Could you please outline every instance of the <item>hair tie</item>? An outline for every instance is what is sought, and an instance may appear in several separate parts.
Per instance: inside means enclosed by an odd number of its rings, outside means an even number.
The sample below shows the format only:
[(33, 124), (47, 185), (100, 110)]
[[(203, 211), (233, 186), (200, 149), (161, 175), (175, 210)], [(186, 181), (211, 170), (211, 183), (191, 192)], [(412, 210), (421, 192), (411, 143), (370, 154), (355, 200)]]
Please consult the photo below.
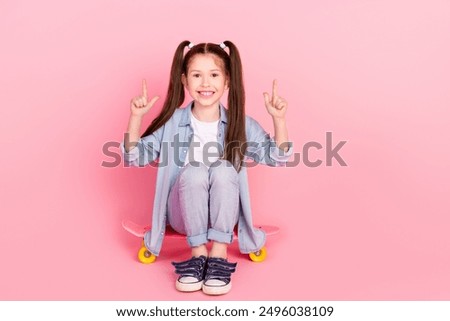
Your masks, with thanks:
[(224, 42), (222, 42), (218, 45), (224, 50), (227, 46), (228, 45), (224, 44)]
[(188, 49), (192, 49), (190, 48), (194, 47), (194, 43), (192, 42), (190, 42), (188, 46)]

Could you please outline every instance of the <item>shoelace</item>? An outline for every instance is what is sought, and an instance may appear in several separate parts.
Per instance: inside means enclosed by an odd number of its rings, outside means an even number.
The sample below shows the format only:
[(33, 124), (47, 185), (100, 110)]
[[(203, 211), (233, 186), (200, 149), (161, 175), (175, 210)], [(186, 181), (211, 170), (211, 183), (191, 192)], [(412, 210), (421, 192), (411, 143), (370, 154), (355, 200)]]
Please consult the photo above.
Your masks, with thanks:
[(191, 259), (181, 262), (172, 262), (172, 264), (175, 268), (175, 273), (176, 273), (182, 276), (191, 276), (197, 278), (198, 280), (202, 280), (203, 278), (204, 267), (206, 262), (206, 258), (205, 256), (201, 256), (199, 257), (192, 257)]
[(225, 283), (229, 283), (231, 279), (231, 273), (235, 272), (235, 270), (237, 263), (231, 263), (221, 258), (208, 258), (208, 262), (205, 280), (214, 279), (224, 281)]

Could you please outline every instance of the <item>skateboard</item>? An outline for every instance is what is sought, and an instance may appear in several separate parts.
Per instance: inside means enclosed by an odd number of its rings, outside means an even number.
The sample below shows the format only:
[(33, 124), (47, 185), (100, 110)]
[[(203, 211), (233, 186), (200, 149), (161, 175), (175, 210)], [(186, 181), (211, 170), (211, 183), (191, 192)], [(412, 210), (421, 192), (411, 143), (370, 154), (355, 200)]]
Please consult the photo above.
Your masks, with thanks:
[[(148, 226), (140, 225), (129, 220), (122, 220), (122, 227), (127, 231), (136, 237), (143, 238), (146, 232), (150, 230), (152, 226), (146, 225)], [(152, 263), (156, 260), (156, 256), (146, 249), (144, 241), (142, 241), (140, 250), (138, 252), (138, 258), (141, 263), (148, 264)], [(250, 259), (254, 262), (260, 262), (264, 261), (267, 255), (267, 249), (263, 246), (259, 251), (250, 253), (248, 254)], [(267, 236), (273, 235), (279, 232), (279, 227), (268, 225), (257, 225), (256, 228), (264, 231)], [(166, 228), (165, 237), (177, 239), (184, 239), (187, 237), (179, 233), (174, 230), (168, 225)], [(235, 229), (233, 241), (237, 239), (237, 234)]]

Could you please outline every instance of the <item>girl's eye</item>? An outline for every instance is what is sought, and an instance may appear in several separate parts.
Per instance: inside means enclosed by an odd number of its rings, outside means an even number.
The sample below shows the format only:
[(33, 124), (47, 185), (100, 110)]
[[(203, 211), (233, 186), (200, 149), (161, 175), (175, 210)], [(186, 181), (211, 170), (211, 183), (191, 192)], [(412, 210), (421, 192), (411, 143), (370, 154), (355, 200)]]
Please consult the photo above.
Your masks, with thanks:
[(193, 77), (196, 78), (200, 77), (200, 74), (193, 74)]
[(219, 77), (219, 74), (218, 73), (214, 73), (213, 72), (212, 77)]

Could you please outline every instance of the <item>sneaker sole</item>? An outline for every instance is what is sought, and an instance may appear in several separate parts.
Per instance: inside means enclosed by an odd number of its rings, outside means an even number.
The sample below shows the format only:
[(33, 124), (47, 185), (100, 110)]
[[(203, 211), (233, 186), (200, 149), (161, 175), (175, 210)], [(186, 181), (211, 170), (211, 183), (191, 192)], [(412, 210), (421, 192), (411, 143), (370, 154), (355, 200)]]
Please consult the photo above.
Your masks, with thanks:
[(231, 289), (231, 282), (226, 285), (222, 286), (208, 286), (204, 284), (203, 283), (202, 290), (203, 292), (208, 295), (222, 295), (228, 293)]
[(176, 288), (178, 291), (185, 292), (192, 292), (197, 291), (202, 289), (203, 280), (195, 283), (185, 283), (179, 282), (177, 279), (176, 284)]

